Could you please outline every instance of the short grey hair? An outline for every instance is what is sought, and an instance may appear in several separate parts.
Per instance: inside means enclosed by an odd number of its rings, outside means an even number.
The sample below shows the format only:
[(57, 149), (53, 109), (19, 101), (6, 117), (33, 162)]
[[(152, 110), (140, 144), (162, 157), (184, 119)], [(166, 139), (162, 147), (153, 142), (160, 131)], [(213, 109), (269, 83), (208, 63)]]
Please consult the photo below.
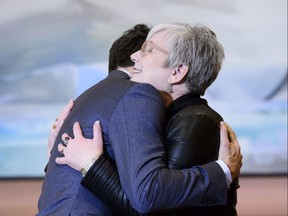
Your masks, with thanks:
[(222, 62), (225, 56), (222, 45), (218, 42), (215, 33), (205, 25), (198, 24), (194, 26), (184, 23), (170, 23), (168, 24), (161, 24), (153, 27), (150, 31), (147, 37), (147, 41), (157, 33), (164, 32), (164, 36), (169, 48), (169, 55), (164, 67), (171, 68), (183, 65), (187, 65), (189, 69), (185, 82), (189, 91), (197, 94), (204, 95), (206, 90), (214, 81), (216, 79), (221, 68)]

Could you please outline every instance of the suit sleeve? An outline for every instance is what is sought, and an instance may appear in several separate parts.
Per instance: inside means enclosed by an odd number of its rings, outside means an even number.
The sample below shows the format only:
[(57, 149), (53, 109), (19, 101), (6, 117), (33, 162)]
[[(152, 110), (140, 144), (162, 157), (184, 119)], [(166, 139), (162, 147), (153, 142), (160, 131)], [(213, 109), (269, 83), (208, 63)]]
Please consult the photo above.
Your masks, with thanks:
[[(169, 170), (166, 166), (166, 157), (162, 137), (163, 132), (164, 112), (162, 103), (160, 103), (161, 99), (156, 90), (148, 85), (137, 85), (135, 88), (131, 89), (118, 105), (111, 119), (109, 131), (109, 137), (112, 144), (120, 181), (124, 192), (134, 208), (141, 213), (145, 213), (162, 209), (169, 209), (185, 207), (215, 205), (225, 204), (227, 197), (227, 188), (224, 173), (216, 162), (212, 162), (204, 165), (181, 170)], [(209, 200), (213, 200), (212, 204)]]

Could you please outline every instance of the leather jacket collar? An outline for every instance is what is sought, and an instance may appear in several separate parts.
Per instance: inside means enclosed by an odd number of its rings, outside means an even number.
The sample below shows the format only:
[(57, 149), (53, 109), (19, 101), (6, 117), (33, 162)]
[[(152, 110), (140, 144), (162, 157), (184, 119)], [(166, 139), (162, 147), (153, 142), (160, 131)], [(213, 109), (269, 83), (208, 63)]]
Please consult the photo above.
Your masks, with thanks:
[(180, 110), (188, 106), (200, 104), (206, 104), (207, 106), (207, 101), (204, 99), (202, 97), (201, 99), (199, 94), (189, 93), (186, 94), (178, 98), (170, 104), (167, 108), (165, 112), (165, 117), (166, 121), (170, 121), (168, 120), (176, 113)]

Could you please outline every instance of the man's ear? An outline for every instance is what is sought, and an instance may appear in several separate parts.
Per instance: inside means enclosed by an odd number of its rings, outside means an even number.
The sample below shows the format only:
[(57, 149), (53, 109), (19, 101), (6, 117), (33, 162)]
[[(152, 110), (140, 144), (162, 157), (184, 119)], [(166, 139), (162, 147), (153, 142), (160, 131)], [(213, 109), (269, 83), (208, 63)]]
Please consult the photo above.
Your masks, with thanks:
[(180, 65), (174, 69), (174, 70), (170, 76), (170, 84), (175, 84), (180, 83), (185, 81), (185, 78), (188, 73), (189, 68), (188, 67), (187, 65), (183, 64)]

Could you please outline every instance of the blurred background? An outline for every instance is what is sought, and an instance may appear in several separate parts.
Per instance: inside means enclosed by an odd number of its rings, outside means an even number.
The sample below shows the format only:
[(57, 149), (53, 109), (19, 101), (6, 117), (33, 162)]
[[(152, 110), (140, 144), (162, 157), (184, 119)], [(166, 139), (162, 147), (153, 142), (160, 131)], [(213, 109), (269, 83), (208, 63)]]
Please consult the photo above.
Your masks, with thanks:
[(119, 1), (75, 0), (24, 0), (0, 0), (0, 168), (0, 178), (31, 178), (44, 176), (44, 168), (47, 162), (46, 149), (49, 131), (55, 119), (63, 107), (70, 99), (74, 99), (85, 90), (102, 79), (107, 75), (107, 66), (108, 52), (111, 45), (124, 31), (139, 23), (145, 23), (152, 26), (164, 22), (184, 22), (192, 24), (203, 23), (213, 30), (224, 47), (226, 55), (224, 64), (218, 78), (208, 90), (205, 97), (213, 108), (218, 111), (233, 128), (237, 134), (244, 155), (242, 174), (253, 175), (287, 175), (287, 0), (244, 0), (240, 1), (222, 0), (215, 1), (209, 0), (123, 0)]
[(48, 0), (0, 0), (0, 154), (0, 215), (10, 216), (27, 215), (35, 215), (44, 175), (44, 168), (47, 162), (46, 149), (48, 135), (54, 121), (64, 106), (70, 99), (74, 99), (86, 89), (106, 77), (108, 53), (111, 44), (126, 30), (139, 23), (145, 23), (152, 26), (164, 22), (186, 22), (192, 24), (203, 23), (215, 31), (225, 50), (226, 58), (218, 78), (208, 90), (205, 97), (213, 108), (218, 111), (237, 133), (244, 157), (239, 189), (237, 209), (240, 216), (287, 216), (287, 0), (244, 0), (240, 1), (226, 0), (141, 0)]

